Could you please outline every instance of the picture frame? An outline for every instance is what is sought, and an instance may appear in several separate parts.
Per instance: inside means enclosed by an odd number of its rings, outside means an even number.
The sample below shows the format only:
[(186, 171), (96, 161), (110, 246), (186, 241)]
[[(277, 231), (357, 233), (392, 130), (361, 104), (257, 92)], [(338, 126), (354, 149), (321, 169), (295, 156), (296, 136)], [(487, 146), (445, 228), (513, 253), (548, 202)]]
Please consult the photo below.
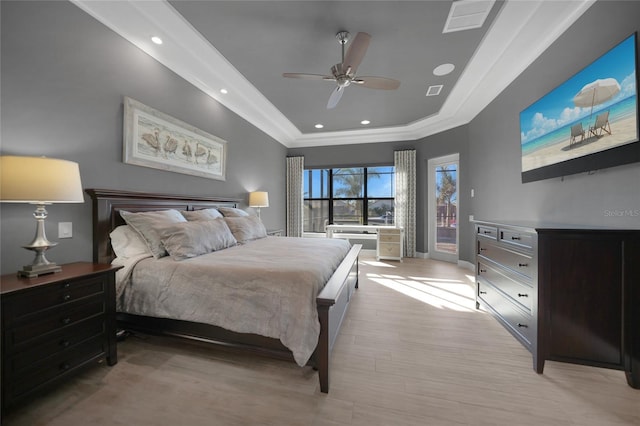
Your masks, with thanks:
[(123, 146), (123, 162), (129, 164), (224, 181), (226, 180), (226, 169), (227, 141), (159, 111), (129, 97), (124, 97)]

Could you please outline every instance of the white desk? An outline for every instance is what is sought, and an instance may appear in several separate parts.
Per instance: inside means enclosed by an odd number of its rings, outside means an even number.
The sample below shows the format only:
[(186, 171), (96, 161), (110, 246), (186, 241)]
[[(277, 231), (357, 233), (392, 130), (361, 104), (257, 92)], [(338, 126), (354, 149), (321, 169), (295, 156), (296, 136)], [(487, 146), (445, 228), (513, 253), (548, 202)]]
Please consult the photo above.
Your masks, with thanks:
[(386, 225), (342, 225), (335, 224), (326, 226), (326, 233), (328, 238), (363, 239), (376, 239), (376, 257), (379, 261), (382, 258), (399, 260), (402, 261), (403, 253), (403, 239), (404, 233), (403, 228)]

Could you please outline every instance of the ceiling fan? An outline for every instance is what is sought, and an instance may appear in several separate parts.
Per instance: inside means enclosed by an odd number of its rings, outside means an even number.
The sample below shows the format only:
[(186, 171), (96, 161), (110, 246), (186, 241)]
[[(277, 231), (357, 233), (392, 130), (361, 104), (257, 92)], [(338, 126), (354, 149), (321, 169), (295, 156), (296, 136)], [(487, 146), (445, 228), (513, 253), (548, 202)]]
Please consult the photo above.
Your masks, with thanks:
[(400, 81), (391, 78), (371, 76), (355, 77), (356, 71), (363, 59), (369, 45), (371, 37), (368, 33), (358, 32), (349, 47), (345, 55), (345, 45), (349, 40), (350, 34), (346, 31), (340, 31), (335, 35), (342, 48), (342, 62), (335, 65), (331, 68), (332, 75), (307, 74), (299, 73), (283, 73), (283, 77), (315, 80), (332, 81), (337, 83), (336, 89), (332, 92), (327, 105), (327, 109), (332, 109), (338, 104), (344, 92), (344, 89), (352, 84), (373, 89), (394, 90), (399, 87)]

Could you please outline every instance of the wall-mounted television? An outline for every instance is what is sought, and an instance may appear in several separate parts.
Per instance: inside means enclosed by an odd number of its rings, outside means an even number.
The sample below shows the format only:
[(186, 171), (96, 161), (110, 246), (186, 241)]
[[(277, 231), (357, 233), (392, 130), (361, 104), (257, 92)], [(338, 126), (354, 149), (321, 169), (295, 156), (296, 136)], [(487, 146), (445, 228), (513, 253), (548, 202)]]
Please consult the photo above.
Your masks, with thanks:
[(640, 147), (638, 125), (637, 35), (634, 33), (562, 84), (521, 112), (520, 117), (522, 176), (523, 183), (601, 169), (640, 161)]

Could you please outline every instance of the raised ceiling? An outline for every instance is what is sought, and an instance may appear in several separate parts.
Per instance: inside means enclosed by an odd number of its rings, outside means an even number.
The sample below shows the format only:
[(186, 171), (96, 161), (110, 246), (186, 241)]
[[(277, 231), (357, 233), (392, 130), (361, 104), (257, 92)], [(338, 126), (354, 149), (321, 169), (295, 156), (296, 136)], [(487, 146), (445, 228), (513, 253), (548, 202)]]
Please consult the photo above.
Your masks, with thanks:
[[(485, 1), (481, 0), (435, 1), (117, 1), (71, 0), (78, 6), (202, 90), (287, 147), (311, 146), (418, 139), (469, 122), (581, 15), (595, 1)], [(328, 110), (325, 105), (336, 83), (282, 78), (282, 72), (329, 74), (331, 66), (341, 61), (341, 49), (334, 35), (340, 30), (369, 33), (373, 39), (356, 74), (391, 77), (401, 81), (399, 90), (387, 91), (349, 86), (336, 108)], [(433, 70), (441, 64), (452, 64), (456, 67), (449, 75), (437, 76)], [(483, 25), (477, 28), (444, 32), (445, 26), (468, 26), (475, 19)], [(438, 96), (425, 96), (430, 87), (442, 85)], [(162, 46), (151, 43), (152, 35), (163, 39)], [(362, 125), (361, 120), (369, 120), (370, 124)], [(318, 122), (325, 127), (316, 130)]]

